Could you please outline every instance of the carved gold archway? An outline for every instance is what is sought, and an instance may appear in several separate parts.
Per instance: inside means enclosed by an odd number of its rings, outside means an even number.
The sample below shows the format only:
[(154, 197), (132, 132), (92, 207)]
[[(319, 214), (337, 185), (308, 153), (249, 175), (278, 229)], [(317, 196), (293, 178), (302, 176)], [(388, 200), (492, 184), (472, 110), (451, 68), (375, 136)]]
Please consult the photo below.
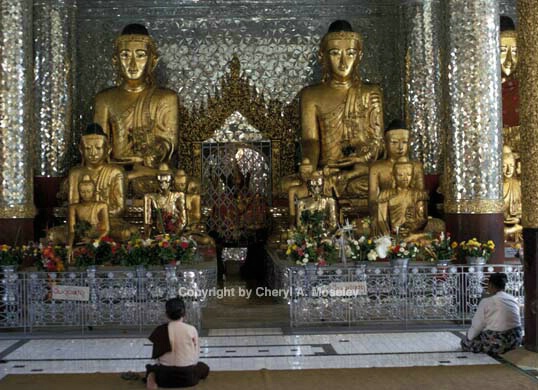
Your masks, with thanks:
[(216, 90), (214, 96), (209, 95), (205, 104), (200, 107), (189, 110), (180, 106), (180, 117), (183, 125), (180, 131), (178, 153), (179, 166), (191, 176), (197, 179), (201, 179), (202, 149), (202, 142), (213, 136), (216, 130), (220, 128), (231, 114), (237, 111), (245, 117), (251, 125), (262, 132), (264, 138), (271, 140), (272, 150), (271, 154), (272, 190), (274, 196), (278, 195), (278, 185), (282, 177), (292, 174), (295, 170), (295, 154), (297, 133), (299, 126), (298, 104), (285, 104), (277, 100), (266, 100), (263, 94), (258, 93), (256, 89), (245, 74), (241, 74), (241, 66), (238, 58), (235, 54), (230, 62), (229, 71), (220, 80), (220, 90)]

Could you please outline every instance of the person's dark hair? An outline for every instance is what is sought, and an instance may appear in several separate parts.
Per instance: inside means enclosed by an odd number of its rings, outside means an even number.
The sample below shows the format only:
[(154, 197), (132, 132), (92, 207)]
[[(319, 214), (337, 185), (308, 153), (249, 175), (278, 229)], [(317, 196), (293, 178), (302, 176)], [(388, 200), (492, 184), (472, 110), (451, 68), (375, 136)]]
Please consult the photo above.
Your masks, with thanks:
[(514, 31), (515, 29), (515, 25), (513, 21), (510, 17), (505, 15), (501, 15), (500, 20), (500, 31)]
[(392, 130), (408, 130), (405, 124), (402, 120), (398, 119), (395, 119), (390, 122), (385, 131), (386, 134)]
[(144, 25), (138, 24), (129, 24), (124, 27), (121, 33), (121, 35), (149, 35), (149, 33), (147, 29)]
[(178, 320), (185, 316), (185, 304), (182, 298), (178, 297), (170, 299), (166, 302), (165, 307), (167, 317), (171, 320)]
[(508, 279), (506, 274), (504, 273), (497, 273), (499, 272), (492, 274), (489, 279), (489, 283), (490, 283), (496, 288), (500, 290), (504, 290)]

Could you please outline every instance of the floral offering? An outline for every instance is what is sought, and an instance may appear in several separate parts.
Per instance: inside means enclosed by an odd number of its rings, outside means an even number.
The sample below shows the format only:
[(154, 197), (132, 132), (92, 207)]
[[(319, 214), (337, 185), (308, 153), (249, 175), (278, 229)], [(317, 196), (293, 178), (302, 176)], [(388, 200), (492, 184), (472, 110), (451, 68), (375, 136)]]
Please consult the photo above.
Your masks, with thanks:
[(65, 264), (67, 257), (67, 250), (65, 246), (55, 245), (50, 244), (45, 246), (40, 246), (40, 251), (41, 255), (36, 264), (38, 268), (44, 271), (51, 272), (61, 272), (65, 270)]
[(376, 251), (376, 244), (372, 239), (365, 236), (361, 236), (358, 240), (356, 239), (351, 239), (347, 242), (346, 255), (349, 258), (354, 261), (374, 261), (377, 259), (378, 255)]
[(16, 266), (21, 264), (23, 257), (23, 249), (19, 247), (14, 247), (4, 244), (0, 246), (0, 266)]
[(464, 257), (482, 257), (488, 260), (495, 248), (495, 245), (493, 241), (489, 240), (485, 243), (479, 242), (476, 238), (472, 238), (471, 240), (465, 241), (460, 242), (459, 249)]
[(116, 257), (120, 252), (121, 248), (121, 244), (117, 243), (109, 237), (105, 236), (103, 238), (91, 241), (82, 246), (78, 246), (73, 249), (73, 258), (77, 266), (81, 267), (95, 265), (101, 265), (107, 263), (115, 263)]
[(452, 260), (455, 256), (455, 251), (459, 243), (451, 241), (451, 237), (450, 233), (441, 232), (437, 237), (432, 240), (429, 244), (424, 247), (427, 259), (432, 261), (445, 260)]
[(290, 256), (298, 265), (304, 265), (309, 263), (313, 263), (321, 265), (338, 262), (338, 251), (333, 242), (329, 237), (323, 237), (316, 240), (304, 233), (300, 232), (295, 232), (292, 239), (288, 240), (288, 245), (286, 255)]
[(393, 241), (389, 248), (388, 257), (391, 259), (415, 259), (419, 253), (419, 248), (417, 244), (413, 243), (408, 243), (403, 241), (401, 242)]

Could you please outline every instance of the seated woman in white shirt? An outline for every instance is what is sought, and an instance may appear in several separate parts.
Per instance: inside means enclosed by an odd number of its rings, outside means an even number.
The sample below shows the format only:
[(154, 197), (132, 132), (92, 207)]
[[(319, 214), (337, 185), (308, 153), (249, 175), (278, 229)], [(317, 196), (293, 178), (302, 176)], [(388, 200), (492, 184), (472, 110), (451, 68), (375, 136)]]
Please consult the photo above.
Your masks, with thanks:
[(185, 304), (182, 298), (174, 298), (166, 301), (166, 315), (171, 321), (156, 328), (149, 338), (153, 343), (153, 349), (152, 358), (157, 359), (158, 364), (146, 366), (146, 381), (147, 389), (187, 387), (196, 385), (200, 379), (205, 379), (209, 373), (209, 367), (204, 363), (198, 361), (199, 353), (198, 333), (195, 327), (183, 322), (185, 314)]
[(488, 290), (490, 296), (481, 300), (472, 321), (471, 328), (468, 330), (466, 339), (461, 342), (462, 350), (469, 352), (483, 352), (493, 355), (502, 354), (519, 346), (522, 340), (522, 333), (519, 304), (513, 296), (504, 291), (507, 280), (506, 274), (502, 273), (496, 273), (491, 275), (489, 279)]

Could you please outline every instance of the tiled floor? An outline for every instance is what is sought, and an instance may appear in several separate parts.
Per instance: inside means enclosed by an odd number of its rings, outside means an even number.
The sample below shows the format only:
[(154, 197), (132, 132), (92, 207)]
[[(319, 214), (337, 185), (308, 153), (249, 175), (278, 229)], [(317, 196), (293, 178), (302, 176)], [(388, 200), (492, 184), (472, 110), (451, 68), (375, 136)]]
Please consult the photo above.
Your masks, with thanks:
[[(445, 331), (432, 332), (371, 333), (351, 334), (322, 334), (286, 335), (280, 328), (246, 329), (211, 329), (207, 337), (201, 337), (201, 359), (210, 365), (212, 370), (300, 369), (317, 368), (399, 367), (416, 366), (501, 364), (496, 360), (484, 354), (461, 353), (459, 345), (460, 339), (459, 334)], [(150, 363), (151, 345), (145, 338), (117, 338), (33, 339), (29, 340), (9, 339), (0, 340), (0, 378), (9, 373), (66, 373), (144, 371), (145, 364)]]

